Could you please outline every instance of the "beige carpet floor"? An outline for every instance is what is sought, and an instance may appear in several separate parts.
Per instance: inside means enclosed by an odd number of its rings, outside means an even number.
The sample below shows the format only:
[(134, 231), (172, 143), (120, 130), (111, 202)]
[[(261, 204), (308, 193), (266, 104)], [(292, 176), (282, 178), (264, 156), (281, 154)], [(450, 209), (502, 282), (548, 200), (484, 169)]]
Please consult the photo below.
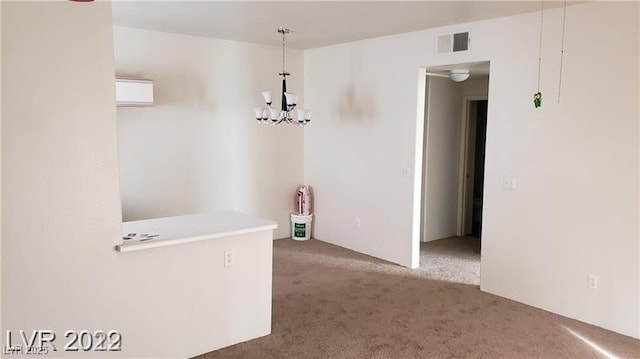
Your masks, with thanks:
[(199, 356), (200, 359), (229, 358), (503, 358), (608, 358), (593, 345), (616, 358), (640, 358), (640, 341), (522, 304), (479, 291), (477, 286), (447, 282), (430, 279), (425, 271), (408, 269), (316, 240), (297, 242), (290, 240), (274, 241), (273, 314), (272, 334), (267, 336)]
[(456, 237), (458, 236), (433, 241), (420, 243), (420, 266), (418, 270), (422, 271), (424, 276), (428, 278), (450, 282), (468, 284), (480, 286), (480, 239), (471, 237)]

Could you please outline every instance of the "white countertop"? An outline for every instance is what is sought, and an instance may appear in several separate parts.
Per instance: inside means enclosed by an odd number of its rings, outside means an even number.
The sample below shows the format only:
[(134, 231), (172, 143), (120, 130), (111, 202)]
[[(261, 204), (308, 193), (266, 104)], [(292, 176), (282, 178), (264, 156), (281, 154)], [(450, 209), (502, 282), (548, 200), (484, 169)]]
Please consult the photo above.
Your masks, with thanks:
[[(132, 239), (124, 240), (122, 244), (116, 246), (116, 251), (125, 252), (161, 247), (191, 242), (218, 238), (276, 229), (278, 224), (272, 221), (254, 217), (246, 214), (232, 211), (224, 211), (224, 212), (204, 213), (152, 219), (124, 222), (122, 226), (122, 234), (123, 238), (129, 234), (137, 234)], [(150, 237), (142, 237), (143, 233)], [(146, 240), (143, 238), (151, 238)]]

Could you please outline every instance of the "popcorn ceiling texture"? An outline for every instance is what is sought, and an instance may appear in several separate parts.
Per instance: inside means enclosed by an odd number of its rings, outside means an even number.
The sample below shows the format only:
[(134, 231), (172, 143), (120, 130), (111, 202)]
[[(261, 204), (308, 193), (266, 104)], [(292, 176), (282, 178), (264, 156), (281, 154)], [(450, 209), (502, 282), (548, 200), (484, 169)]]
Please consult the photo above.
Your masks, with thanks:
[[(569, 331), (573, 331), (618, 358), (636, 358), (640, 350), (640, 341), (590, 325), (486, 293), (480, 292), (477, 286), (430, 279), (433, 274), (424, 269), (412, 270), (316, 240), (301, 242), (286, 239), (274, 241), (273, 316), (272, 334), (267, 336), (199, 356), (200, 359), (231, 358), (598, 358), (603, 356)], [(437, 240), (426, 245), (438, 246)]]

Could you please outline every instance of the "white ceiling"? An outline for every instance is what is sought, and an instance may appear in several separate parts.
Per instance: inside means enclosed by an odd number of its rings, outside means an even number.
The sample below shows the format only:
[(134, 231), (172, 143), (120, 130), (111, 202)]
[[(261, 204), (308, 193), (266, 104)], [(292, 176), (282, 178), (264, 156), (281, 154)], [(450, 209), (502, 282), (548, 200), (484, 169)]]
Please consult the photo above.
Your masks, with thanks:
[[(448, 25), (538, 11), (542, 5), (540, 1), (304, 1), (287, 2), (253, 1), (134, 1), (115, 0), (112, 5), (114, 25), (174, 33), (193, 35), (271, 45), (279, 45), (281, 40), (276, 30), (282, 24), (293, 31), (287, 38), (287, 47), (306, 49)], [(562, 6), (562, 1), (544, 1), (545, 8)]]

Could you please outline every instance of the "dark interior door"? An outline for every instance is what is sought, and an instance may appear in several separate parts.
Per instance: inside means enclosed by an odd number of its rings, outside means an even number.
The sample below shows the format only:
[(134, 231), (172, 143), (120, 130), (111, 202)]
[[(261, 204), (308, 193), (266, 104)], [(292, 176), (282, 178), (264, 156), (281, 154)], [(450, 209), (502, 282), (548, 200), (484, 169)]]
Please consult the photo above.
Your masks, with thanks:
[(485, 155), (487, 116), (488, 100), (481, 100), (477, 102), (477, 120), (475, 150), (474, 183), (473, 184), (473, 200), (472, 223), (472, 237), (481, 238), (482, 228), (483, 197), (484, 179)]

